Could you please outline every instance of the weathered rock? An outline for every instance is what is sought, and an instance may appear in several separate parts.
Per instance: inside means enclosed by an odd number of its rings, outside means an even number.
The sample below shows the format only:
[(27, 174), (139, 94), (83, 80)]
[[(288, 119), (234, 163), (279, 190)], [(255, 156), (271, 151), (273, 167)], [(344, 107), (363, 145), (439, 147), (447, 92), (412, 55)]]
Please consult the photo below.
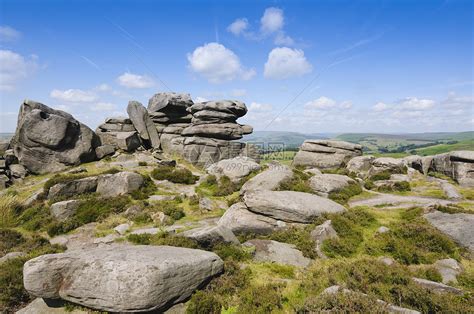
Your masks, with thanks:
[(12, 177), (17, 178), (24, 178), (27, 176), (28, 172), (26, 168), (22, 165), (18, 164), (13, 164), (9, 166), (10, 174)]
[(433, 156), (432, 162), (429, 171), (433, 171), (441, 173), (446, 175), (457, 181), (460, 185), (468, 187), (474, 187), (474, 151), (455, 151), (447, 153)]
[(451, 293), (459, 295), (463, 295), (464, 293), (462, 290), (457, 288), (446, 285), (445, 284), (432, 281), (420, 278), (413, 277), (412, 280), (417, 284), (427, 289), (437, 293)]
[(250, 211), (259, 214), (288, 222), (309, 223), (324, 213), (338, 213), (346, 210), (343, 206), (333, 201), (313, 194), (290, 191), (268, 191), (260, 190), (246, 193), (243, 197), (244, 202)]
[(115, 227), (114, 230), (120, 235), (124, 235), (130, 228), (131, 227), (130, 224), (126, 223), (122, 224), (121, 224)]
[(240, 117), (244, 116), (247, 112), (247, 108), (246, 108), (245, 104), (239, 101), (223, 100), (218, 101), (209, 101), (195, 104), (187, 109), (187, 110), (193, 114), (199, 111), (207, 110), (220, 112), (227, 113)]
[(173, 93), (170, 92), (166, 93), (156, 93), (153, 97), (149, 99), (148, 106), (148, 110), (152, 112), (156, 112), (162, 110), (166, 108), (174, 107), (186, 109), (194, 104), (189, 94), (185, 94)]
[(374, 159), (372, 162), (372, 166), (369, 171), (368, 175), (371, 176), (386, 171), (393, 173), (404, 173), (406, 168), (406, 167), (403, 160), (390, 157), (381, 157)]
[(56, 219), (60, 220), (64, 220), (74, 215), (78, 208), (80, 204), (80, 201), (76, 200), (67, 200), (65, 201), (57, 202), (51, 205), (50, 208), (51, 213)]
[(293, 176), (293, 171), (287, 166), (279, 164), (271, 164), (269, 168), (253, 177), (244, 184), (241, 189), (241, 194), (244, 194), (249, 191), (264, 190), (274, 190), (278, 188), (281, 184), (283, 182), (292, 178)]
[(165, 225), (169, 223), (172, 223), (173, 220), (169, 216), (162, 212), (155, 212), (150, 215), (154, 223), (161, 226)]
[(379, 261), (384, 264), (388, 266), (391, 266), (395, 264), (396, 262), (393, 258), (389, 257), (382, 256), (378, 258)]
[(101, 159), (107, 156), (112, 155), (114, 154), (116, 149), (114, 149), (116, 148), (112, 145), (105, 144), (107, 145), (103, 145), (96, 148), (95, 151), (98, 159)]
[(164, 246), (146, 246), (113, 245), (109, 246), (90, 249), (69, 251), (65, 253), (43, 255), (25, 263), (23, 273), (25, 289), (31, 294), (38, 297), (57, 299), (59, 298), (98, 310), (116, 312), (162, 311), (189, 298), (194, 291), (205, 284), (213, 277), (221, 273), (223, 268), (223, 262), (216, 254), (201, 250)]
[(333, 228), (331, 220), (326, 220), (323, 224), (316, 226), (314, 230), (311, 233), (311, 238), (315, 243), (315, 251), (319, 257), (324, 259), (328, 257), (323, 253), (321, 248), (322, 246), (323, 241), (327, 240), (328, 239), (338, 238), (338, 235), (335, 229)]
[(321, 169), (338, 168), (342, 166), (354, 157), (362, 154), (361, 146), (354, 144), (342, 141), (318, 140), (306, 140), (302, 145), (300, 149), (293, 159), (293, 163), (295, 166), (316, 167)]
[(141, 144), (137, 131), (132, 132), (97, 132), (97, 136), (98, 135), (103, 146), (104, 145), (111, 145), (118, 149), (130, 152), (135, 150), (142, 145)]
[(120, 173), (113, 174), (103, 175), (99, 177), (97, 187), (97, 193), (104, 197), (115, 197), (121, 195), (127, 194), (139, 189), (143, 185), (144, 181), (143, 177), (140, 174), (132, 172), (118, 172)]
[(457, 276), (463, 271), (462, 267), (455, 259), (449, 258), (448, 259), (444, 259), (436, 261), (434, 265), (437, 270), (440, 274), (442, 278), (442, 283), (447, 284), (451, 282), (453, 283), (457, 283)]
[(59, 171), (63, 170), (67, 167), (94, 160), (96, 158), (94, 149), (98, 144), (98, 139), (94, 132), (89, 128), (75, 119), (69, 114), (60, 110), (56, 110), (37, 102), (25, 100), (20, 108), (16, 132), (11, 144), (20, 163), (26, 167), (31, 173), (43, 173)]
[(111, 123), (104, 123), (100, 125), (99, 126), (98, 128), (104, 131), (117, 132), (130, 132), (135, 131), (135, 127), (131, 124)]
[(203, 227), (189, 230), (178, 234), (179, 236), (183, 236), (190, 239), (197, 241), (201, 245), (205, 247), (211, 247), (217, 244), (221, 243), (225, 243), (240, 244), (238, 240), (231, 230), (224, 226), (221, 225), (217, 226)]
[(5, 256), (0, 257), (0, 264), (9, 260), (14, 259), (20, 257), (26, 256), (27, 254), (23, 252), (10, 252), (4, 255)]
[(218, 178), (225, 176), (229, 177), (231, 181), (236, 182), (240, 181), (243, 178), (248, 175), (253, 171), (258, 171), (261, 167), (253, 159), (246, 157), (234, 157), (236, 158), (220, 160), (206, 169), (209, 174), (214, 175)]
[(177, 153), (183, 156), (185, 159), (194, 164), (207, 167), (223, 159), (230, 159), (239, 156), (246, 145), (243, 143), (218, 139), (201, 137), (189, 137), (185, 138), (181, 137), (171, 141), (171, 143), (169, 151)]
[(214, 208), (214, 204), (213, 204), (212, 200), (206, 197), (201, 197), (199, 200), (199, 207), (201, 210), (210, 211)]
[(346, 166), (347, 170), (351, 172), (356, 173), (358, 177), (364, 178), (366, 177), (369, 170), (375, 157), (370, 155), (365, 155), (367, 156), (358, 156), (353, 158), (349, 160)]
[(329, 193), (341, 190), (351, 184), (355, 184), (356, 182), (348, 176), (336, 174), (321, 174), (312, 176), (309, 180), (309, 184), (312, 190), (316, 193), (322, 196), (327, 197)]
[(10, 141), (8, 140), (0, 140), (0, 155), (3, 155), (10, 147)]
[(456, 242), (462, 246), (466, 247), (472, 252), (474, 252), (474, 214), (461, 213), (451, 214), (438, 211), (434, 211), (423, 216), (436, 228), (442, 232), (449, 236)]
[(229, 207), (222, 217), (218, 220), (218, 225), (226, 227), (236, 234), (268, 234), (278, 229), (286, 227), (286, 223), (269, 217), (250, 212), (243, 203), (237, 203)]
[(302, 252), (296, 249), (294, 245), (275, 241), (271, 240), (265, 240), (256, 239), (247, 241), (242, 245), (254, 248), (254, 253), (253, 260), (261, 262), (274, 262), (274, 263), (290, 265), (298, 267), (304, 267), (308, 266), (311, 261), (310, 259), (303, 256)]
[(140, 103), (136, 101), (130, 101), (127, 107), (127, 112), (135, 128), (136, 128), (145, 144), (151, 147), (156, 148), (160, 148), (160, 141), (158, 133), (155, 127), (153, 122), (149, 117), (147, 109)]
[(18, 164), (19, 161), (17, 157), (15, 156), (14, 151), (13, 149), (9, 149), (7, 150), (6, 150), (3, 156), (5, 162), (7, 167), (8, 166), (14, 164)]
[(110, 118), (106, 118), (105, 123), (114, 124), (127, 124), (132, 125), (132, 121), (129, 118), (125, 117), (108, 117)]
[(63, 183), (59, 183), (53, 186), (49, 190), (48, 195), (48, 199), (53, 199), (57, 197), (73, 197), (79, 194), (95, 192), (97, 188), (98, 177), (85, 177), (87, 178), (79, 179)]
[(184, 136), (195, 136), (208, 137), (227, 140), (232, 140), (241, 139), (244, 133), (242, 128), (239, 124), (233, 123), (211, 123), (207, 124), (193, 124), (184, 129), (181, 134)]
[(417, 170), (422, 173), (423, 173), (423, 157), (416, 155), (411, 155), (403, 158), (402, 159), (402, 160), (406, 166)]

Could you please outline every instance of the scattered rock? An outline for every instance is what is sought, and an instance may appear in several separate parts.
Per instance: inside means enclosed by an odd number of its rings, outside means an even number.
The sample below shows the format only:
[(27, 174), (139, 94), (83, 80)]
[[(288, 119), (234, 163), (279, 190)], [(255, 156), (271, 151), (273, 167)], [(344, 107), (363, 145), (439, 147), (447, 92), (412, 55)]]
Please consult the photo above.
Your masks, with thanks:
[(313, 191), (319, 195), (326, 197), (330, 194), (329, 193), (341, 190), (351, 184), (355, 184), (356, 182), (348, 176), (337, 174), (320, 174), (312, 176), (309, 180), (309, 184)]
[(241, 190), (241, 194), (244, 194), (249, 191), (264, 190), (274, 190), (278, 188), (281, 183), (292, 178), (293, 176), (293, 171), (287, 166), (279, 164), (271, 164), (269, 168), (258, 174), (249, 180), (242, 186)]
[(223, 269), (223, 262), (215, 253), (199, 250), (165, 246), (110, 245), (110, 246), (90, 249), (69, 251), (65, 253), (42, 255), (25, 263), (23, 272), (25, 289), (31, 294), (38, 297), (58, 299), (59, 298), (97, 310), (115, 312), (162, 311), (189, 298), (194, 291), (204, 285), (213, 277), (220, 274)]
[(88, 177), (67, 182), (63, 183), (59, 183), (53, 186), (49, 190), (48, 195), (48, 199), (53, 199), (57, 197), (62, 197), (66, 198), (73, 197), (80, 194), (89, 193), (95, 192), (97, 188), (98, 182), (98, 176)]
[(311, 261), (309, 258), (304, 257), (302, 252), (296, 249), (294, 245), (275, 241), (271, 240), (264, 240), (256, 239), (247, 241), (242, 245), (255, 248), (253, 260), (261, 262), (274, 262), (274, 263), (290, 265), (298, 267), (305, 267), (309, 265)]
[(379, 261), (384, 264), (388, 266), (394, 265), (396, 262), (393, 258), (389, 257), (382, 256), (378, 258)]
[(220, 243), (224, 243), (241, 244), (231, 230), (224, 226), (220, 225), (218, 226), (203, 227), (189, 230), (178, 234), (178, 235), (195, 240), (201, 245), (205, 247), (211, 247)]
[(370, 155), (366, 155), (364, 156), (358, 156), (353, 158), (349, 160), (346, 167), (348, 171), (358, 174), (356, 175), (361, 178), (365, 178), (366, 177), (369, 170), (375, 157)]
[(381, 234), (389, 232), (391, 230), (388, 227), (382, 226), (377, 229), (377, 233)]
[(145, 144), (149, 147), (158, 148), (160, 147), (160, 141), (158, 133), (155, 126), (149, 116), (146, 108), (140, 103), (136, 101), (130, 101), (127, 107), (127, 112), (135, 128), (136, 128)]
[(453, 283), (457, 283), (457, 276), (463, 271), (462, 267), (455, 259), (449, 258), (448, 259), (444, 259), (436, 261), (434, 265), (440, 274), (442, 278), (442, 283), (447, 284), (451, 282)]
[(124, 213), (125, 217), (132, 217), (141, 213), (142, 213), (143, 210), (141, 206), (137, 205), (132, 205), (126, 209)]
[(343, 206), (333, 201), (313, 194), (290, 191), (261, 191), (252, 192), (246, 193), (243, 197), (244, 202), (250, 211), (259, 214), (288, 222), (309, 223), (324, 213), (338, 213), (346, 210)]
[(297, 166), (316, 167), (321, 169), (338, 168), (342, 166), (354, 157), (362, 155), (362, 146), (342, 141), (320, 140), (306, 140), (302, 145), (300, 149), (293, 159), (293, 165)]
[(99, 140), (93, 131), (86, 126), (75, 119), (69, 114), (59, 110), (55, 110), (43, 104), (26, 99), (20, 108), (16, 132), (11, 142), (14, 152), (20, 163), (33, 173), (40, 174), (59, 171), (63, 170), (69, 166), (73, 166), (82, 163), (92, 161), (96, 158), (94, 149), (98, 144)]
[(321, 247), (324, 240), (329, 239), (338, 238), (338, 235), (335, 229), (333, 228), (331, 220), (327, 220), (322, 224), (315, 227), (315, 228), (311, 233), (311, 238), (315, 243), (315, 250), (317, 254), (320, 258), (326, 259), (327, 257), (322, 251)]
[(207, 172), (212, 175), (214, 175), (218, 178), (225, 176), (229, 177), (233, 182), (238, 182), (243, 178), (248, 175), (253, 171), (257, 171), (262, 167), (252, 159), (247, 157), (236, 157), (234, 158), (221, 160), (207, 168)]
[(449, 236), (456, 242), (462, 246), (466, 247), (472, 252), (474, 252), (474, 228), (471, 226), (474, 226), (474, 215), (465, 213), (459, 213), (453, 214), (445, 213), (438, 211), (434, 211), (423, 216), (436, 228), (442, 232)]
[(153, 97), (149, 99), (148, 106), (148, 111), (152, 112), (156, 112), (161, 111), (164, 109), (173, 109), (177, 111), (182, 108), (185, 112), (186, 109), (194, 104), (189, 94), (169, 93), (156, 93)]
[(199, 200), (199, 208), (202, 210), (206, 211), (210, 211), (212, 210), (214, 206), (212, 200), (208, 198), (205, 197), (201, 197)]
[(62, 221), (67, 219), (75, 214), (80, 204), (80, 201), (76, 200), (67, 200), (65, 201), (57, 202), (51, 205), (50, 208), (51, 214), (57, 219)]
[(437, 293), (452, 293), (458, 295), (463, 295), (464, 293), (462, 290), (457, 288), (446, 285), (445, 284), (432, 281), (424, 279), (413, 277), (412, 280), (417, 284), (427, 289)]
[(100, 146), (95, 149), (96, 154), (98, 159), (101, 159), (107, 156), (112, 155), (115, 153), (116, 148), (112, 145), (105, 144), (105, 145)]
[(143, 185), (144, 181), (142, 175), (132, 172), (120, 172), (115, 174), (101, 175), (98, 180), (97, 189), (97, 193), (104, 197), (115, 197), (121, 195), (127, 194), (139, 189)]
[(130, 224), (126, 223), (122, 224), (121, 224), (115, 227), (114, 230), (120, 235), (124, 235), (130, 228), (131, 227)]
[(26, 177), (28, 173), (27, 169), (22, 165), (18, 164), (13, 164), (9, 166), (9, 168), (11, 177), (16, 178), (21, 178), (21, 179)]
[(9, 260), (14, 259), (20, 257), (26, 256), (27, 254), (23, 252), (11, 252), (4, 255), (5, 256), (0, 257), (0, 264)]

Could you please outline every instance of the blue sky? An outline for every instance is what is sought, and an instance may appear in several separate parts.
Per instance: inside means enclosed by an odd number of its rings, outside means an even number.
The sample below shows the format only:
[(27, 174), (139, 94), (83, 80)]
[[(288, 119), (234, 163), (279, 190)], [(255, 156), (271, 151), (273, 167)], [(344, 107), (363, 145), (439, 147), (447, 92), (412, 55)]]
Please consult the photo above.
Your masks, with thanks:
[(164, 91), (187, 92), (197, 101), (216, 99), (240, 99), (248, 105), (250, 111), (240, 122), (253, 125), (256, 130), (297, 131), (307, 133), (338, 132), (398, 132), (465, 131), (474, 129), (473, 70), (473, 1), (179, 1), (47, 1), (0, 0), (0, 132), (14, 132), (18, 110), (23, 99), (28, 98), (71, 113), (78, 119), (94, 128), (108, 116), (123, 115), (129, 100), (137, 100), (145, 104), (154, 93)]

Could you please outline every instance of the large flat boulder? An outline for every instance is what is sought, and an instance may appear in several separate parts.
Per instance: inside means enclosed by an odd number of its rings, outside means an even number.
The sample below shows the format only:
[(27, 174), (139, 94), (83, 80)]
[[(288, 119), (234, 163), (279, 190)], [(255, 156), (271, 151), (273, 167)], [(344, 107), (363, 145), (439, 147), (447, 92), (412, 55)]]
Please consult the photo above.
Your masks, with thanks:
[(258, 174), (249, 180), (242, 186), (241, 190), (241, 194), (244, 194), (249, 191), (264, 190), (274, 190), (278, 188), (281, 183), (292, 178), (293, 176), (293, 171), (287, 166), (279, 164), (270, 164), (269, 168)]
[(310, 223), (316, 218), (325, 213), (338, 213), (346, 210), (343, 206), (333, 201), (313, 194), (293, 191), (268, 191), (260, 190), (246, 193), (243, 197), (244, 202), (248, 209), (252, 212), (287, 222), (306, 223)]
[(254, 253), (253, 260), (260, 262), (271, 262), (281, 264), (289, 265), (299, 267), (305, 267), (309, 265), (311, 261), (310, 259), (303, 256), (302, 252), (296, 249), (294, 245), (270, 240), (253, 239), (248, 241), (243, 244), (245, 246), (254, 248)]
[(248, 175), (253, 171), (259, 170), (262, 167), (252, 159), (248, 157), (239, 157), (241, 156), (230, 159), (221, 160), (206, 169), (209, 174), (214, 175), (218, 178), (225, 176), (229, 177), (232, 182), (237, 182)]
[(349, 160), (346, 166), (347, 170), (356, 174), (357, 174), (357, 176), (362, 178), (366, 177), (369, 170), (375, 157), (370, 155), (365, 155), (367, 156), (358, 156), (353, 158)]
[(225, 100), (221, 100), (217, 101), (209, 101), (195, 104), (187, 109), (187, 111), (193, 114), (197, 112), (205, 110), (212, 111), (216, 111), (231, 114), (240, 117), (244, 116), (247, 112), (247, 109), (244, 103), (239, 101)]
[(221, 273), (223, 269), (223, 262), (216, 254), (206, 251), (166, 246), (148, 246), (113, 245), (105, 247), (71, 251), (64, 253), (43, 255), (26, 262), (23, 269), (24, 287), (33, 296), (52, 299), (61, 299), (82, 305), (97, 310), (115, 312), (127, 312), (162, 311), (189, 298), (194, 291), (204, 285), (213, 277)]
[(181, 134), (184, 136), (195, 136), (208, 137), (226, 140), (235, 140), (243, 138), (244, 131), (240, 124), (234, 123), (210, 123), (208, 124), (193, 124), (184, 129)]
[(453, 239), (456, 242), (460, 245), (467, 248), (472, 252), (474, 252), (474, 214), (461, 213), (451, 214), (438, 211), (434, 211), (426, 214), (424, 216), (428, 221), (431, 224), (436, 228)]
[(221, 243), (225, 243), (240, 244), (239, 240), (235, 236), (231, 229), (230, 229), (225, 226), (220, 225), (216, 226), (207, 226), (188, 230), (178, 234), (179, 236), (183, 236), (190, 239), (197, 241), (201, 245), (205, 247), (211, 247), (217, 244)]
[(319, 195), (327, 197), (329, 193), (341, 190), (351, 184), (356, 184), (355, 180), (354, 180), (347, 176), (338, 174), (319, 174), (312, 176), (309, 180), (309, 184), (313, 191)]
[(293, 165), (297, 166), (312, 167), (316, 167), (322, 169), (338, 168), (344, 166), (351, 158), (362, 155), (362, 146), (343, 141), (321, 140), (306, 140), (302, 145), (293, 160)]
[(186, 109), (194, 104), (189, 94), (181, 93), (177, 93), (167, 92), (165, 93), (158, 93), (153, 96), (149, 99), (148, 106), (148, 111), (152, 112), (156, 112), (161, 111), (166, 108), (169, 109), (171, 108), (177, 110), (182, 109)]
[(372, 161), (372, 165), (368, 173), (369, 176), (375, 175), (387, 171), (391, 173), (403, 173), (406, 168), (406, 166), (404, 160), (400, 158), (384, 157), (380, 157), (378, 158), (377, 158)]
[(460, 185), (468, 187), (474, 187), (474, 151), (455, 151), (447, 153), (436, 155), (432, 157), (432, 161), (430, 165), (429, 171), (433, 171), (441, 173), (446, 175), (457, 181)]
[(134, 172), (127, 172), (125, 171), (114, 174), (101, 175), (98, 179), (97, 188), (96, 192), (100, 195), (104, 197), (115, 197), (121, 195), (127, 194), (139, 189), (143, 185), (144, 181), (143, 177), (139, 174)]
[(98, 176), (93, 176), (61, 183), (56, 184), (51, 187), (48, 192), (48, 199), (53, 199), (59, 197), (65, 197), (63, 198), (73, 197), (80, 194), (96, 192), (98, 181)]
[(79, 165), (80, 163), (92, 161), (96, 158), (95, 149), (99, 144), (99, 140), (93, 131), (85, 125), (76, 120), (73, 116), (65, 112), (53, 109), (41, 103), (29, 100), (25, 100), (20, 107), (16, 131), (11, 143), (15, 155), (18, 159), (20, 164), (24, 165), (30, 172), (37, 174), (60, 171), (70, 166)]

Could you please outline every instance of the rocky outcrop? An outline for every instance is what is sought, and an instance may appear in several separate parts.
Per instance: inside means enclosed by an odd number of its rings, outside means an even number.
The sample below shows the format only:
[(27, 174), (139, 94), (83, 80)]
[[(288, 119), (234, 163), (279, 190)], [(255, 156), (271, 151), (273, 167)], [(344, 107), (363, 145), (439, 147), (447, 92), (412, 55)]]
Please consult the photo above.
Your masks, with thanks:
[(175, 304), (182, 302), (191, 296), (194, 291), (204, 285), (213, 277), (221, 273), (223, 269), (223, 262), (215, 253), (199, 250), (165, 246), (146, 246), (113, 245), (105, 247), (70, 251), (65, 253), (44, 255), (25, 262), (23, 273), (25, 289), (33, 296), (51, 299), (62, 299), (97, 310), (115, 312), (124, 312), (163, 311)]
[(134, 172), (124, 172), (126, 171), (113, 174), (108, 174), (99, 176), (97, 186), (96, 192), (100, 195), (104, 197), (115, 197), (121, 195), (127, 194), (139, 189), (143, 185), (144, 181), (143, 177), (139, 174)]
[(89, 128), (75, 119), (68, 113), (58, 110), (53, 109), (40, 103), (29, 100), (25, 100), (20, 108), (16, 132), (11, 142), (14, 152), (20, 163), (33, 173), (43, 173), (54, 172), (63, 170), (67, 167), (94, 160), (96, 158), (95, 149), (99, 144), (99, 140), (93, 131)]
[(151, 148), (160, 149), (160, 139), (156, 127), (151, 119), (147, 110), (142, 104), (136, 101), (129, 101), (127, 108), (127, 112), (132, 123), (135, 128), (138, 132), (142, 141), (142, 144), (147, 148)]
[(281, 184), (283, 182), (292, 178), (293, 176), (293, 171), (287, 166), (279, 164), (270, 164), (269, 168), (258, 174), (249, 180), (242, 186), (241, 190), (241, 194), (244, 194), (249, 191), (264, 190), (276, 190)]
[(51, 187), (48, 192), (48, 199), (54, 199), (58, 197), (68, 198), (71, 197), (75, 197), (76, 195), (95, 192), (97, 188), (98, 177), (88, 177), (84, 178), (56, 184)]
[[(103, 123), (96, 129), (96, 133), (99, 137), (103, 146), (110, 145), (116, 149), (120, 149), (129, 152), (136, 150), (141, 144), (140, 139), (136, 130), (132, 122), (129, 118), (119, 117), (113, 117), (105, 119), (105, 123)], [(99, 153), (96, 148), (97, 155), (100, 160), (100, 155), (106, 156), (103, 151), (104, 149)]]
[(271, 240), (266, 240), (254, 239), (248, 241), (243, 244), (243, 246), (254, 248), (253, 255), (253, 260), (260, 262), (269, 262), (288, 265), (299, 267), (305, 267), (309, 265), (311, 261), (309, 258), (304, 257), (302, 252), (296, 249), (294, 245), (275, 241)]
[(210, 166), (206, 169), (209, 174), (214, 175), (218, 178), (223, 176), (227, 176), (230, 180), (234, 182), (238, 182), (242, 179), (247, 176), (253, 171), (257, 171), (262, 167), (252, 159), (247, 157), (236, 157), (234, 158), (221, 160), (214, 164)]
[(241, 244), (231, 230), (224, 226), (220, 225), (218, 226), (213, 226), (197, 228), (186, 231), (178, 234), (178, 235), (194, 240), (204, 247), (211, 247), (220, 243), (224, 243)]
[(429, 170), (432, 171), (441, 173), (446, 175), (457, 181), (460, 185), (468, 187), (474, 187), (474, 151), (455, 151), (447, 153), (433, 156), (431, 164)]
[(394, 158), (390, 157), (380, 157), (373, 160), (371, 168), (369, 170), (368, 175), (371, 176), (384, 172), (397, 173), (404, 173), (406, 168), (404, 161), (401, 159)]
[(353, 172), (353, 173), (357, 174), (357, 176), (361, 178), (365, 178), (366, 177), (368, 172), (372, 165), (372, 163), (375, 158), (376, 157), (369, 155), (365, 155), (367, 156), (358, 156), (353, 158), (349, 160), (346, 166), (349, 172)]
[(321, 174), (312, 176), (309, 180), (309, 184), (312, 190), (317, 194), (326, 197), (330, 194), (329, 193), (341, 190), (351, 184), (355, 184), (356, 182), (348, 176), (336, 174)]
[(302, 145), (293, 160), (293, 165), (297, 166), (314, 167), (325, 169), (338, 168), (344, 166), (351, 158), (362, 155), (362, 146), (342, 141), (324, 140), (306, 140)]

